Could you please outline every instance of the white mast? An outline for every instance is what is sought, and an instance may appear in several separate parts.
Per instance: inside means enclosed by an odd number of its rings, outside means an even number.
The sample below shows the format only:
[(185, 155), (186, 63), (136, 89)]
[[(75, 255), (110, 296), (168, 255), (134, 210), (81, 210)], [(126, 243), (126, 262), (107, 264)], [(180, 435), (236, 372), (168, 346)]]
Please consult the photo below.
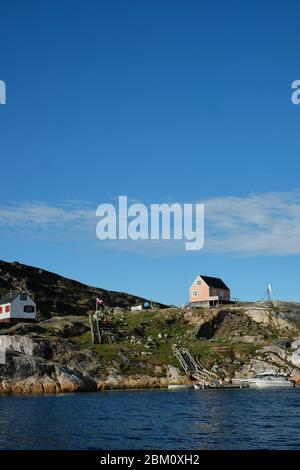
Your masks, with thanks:
[(267, 293), (267, 297), (270, 302), (272, 299), (272, 287), (270, 283), (268, 284)]

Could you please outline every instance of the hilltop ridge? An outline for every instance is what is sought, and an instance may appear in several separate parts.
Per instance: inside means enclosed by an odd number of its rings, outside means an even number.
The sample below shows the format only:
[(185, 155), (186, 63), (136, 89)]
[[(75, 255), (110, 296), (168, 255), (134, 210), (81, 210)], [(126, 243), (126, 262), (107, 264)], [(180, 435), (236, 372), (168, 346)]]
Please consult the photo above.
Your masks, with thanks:
[[(83, 315), (95, 308), (95, 300), (98, 296), (103, 299), (107, 307), (119, 307), (127, 309), (131, 306), (150, 300), (127, 293), (112, 291), (97, 287), (87, 285), (41, 268), (29, 266), (18, 262), (6, 262), (0, 260), (0, 297), (10, 289), (17, 289), (21, 287), (27, 290), (33, 296), (37, 306), (40, 318), (49, 318), (53, 316), (78, 315)], [(154, 301), (155, 308), (161, 308), (165, 305)]]

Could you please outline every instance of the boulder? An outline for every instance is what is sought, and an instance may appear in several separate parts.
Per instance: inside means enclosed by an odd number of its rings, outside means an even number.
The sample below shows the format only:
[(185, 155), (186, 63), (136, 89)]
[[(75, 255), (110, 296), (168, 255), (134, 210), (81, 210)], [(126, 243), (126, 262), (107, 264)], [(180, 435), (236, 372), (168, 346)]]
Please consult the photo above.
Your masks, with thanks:
[(58, 374), (58, 382), (62, 393), (63, 392), (82, 392), (93, 391), (97, 390), (97, 385), (94, 380), (87, 376), (83, 376), (77, 373), (71, 371), (67, 369), (59, 369)]
[(177, 380), (181, 378), (183, 378), (182, 377), (179, 370), (175, 367), (171, 365), (167, 365), (166, 375), (167, 377), (168, 378), (172, 380)]
[(51, 342), (47, 340), (43, 337), (37, 337), (14, 335), (0, 335), (0, 349), (5, 351), (11, 350), (19, 352), (25, 355), (32, 356), (37, 356), (49, 359), (52, 357), (53, 352)]
[(291, 349), (294, 350), (298, 350), (296, 349), (300, 348), (300, 339), (298, 339), (294, 340), (291, 344)]
[(289, 353), (284, 349), (274, 344), (270, 344), (260, 349), (260, 354), (270, 354), (270, 353), (277, 356), (284, 361), (289, 360)]
[(96, 382), (88, 376), (84, 375), (65, 367), (62, 367), (55, 363), (36, 356), (28, 356), (15, 351), (9, 350), (6, 355), (6, 364), (0, 365), (0, 393), (12, 393), (16, 394), (41, 393), (72, 392), (94, 391), (98, 388)]
[(300, 349), (296, 349), (298, 350), (294, 351), (291, 357), (291, 360), (292, 364), (298, 367), (300, 367)]
[(264, 342), (264, 339), (262, 335), (258, 335), (254, 336), (250, 335), (245, 335), (241, 336), (236, 336), (230, 340), (234, 343), (238, 343), (240, 342), (252, 344), (260, 344)]
[(283, 314), (270, 310), (270, 308), (256, 306), (247, 307), (244, 311), (245, 315), (246, 315), (256, 322), (259, 323), (280, 329), (292, 330), (295, 326), (294, 323), (290, 322), (288, 318), (286, 318)]
[[(287, 349), (291, 347), (291, 342), (287, 339), (281, 338), (283, 339), (278, 339), (274, 344), (279, 347), (283, 349)], [(300, 343), (299, 341), (299, 345), (300, 347)]]
[(274, 365), (262, 360), (252, 359), (249, 363), (244, 365), (241, 369), (237, 370), (235, 374), (235, 378), (251, 377), (257, 374), (265, 373), (276, 374), (280, 372), (282, 372), (281, 371), (280, 367)]
[(59, 336), (66, 338), (80, 336), (86, 332), (89, 331), (90, 327), (86, 324), (82, 322), (78, 321), (71, 321), (65, 320), (67, 321), (61, 321), (60, 324), (53, 329), (53, 333)]

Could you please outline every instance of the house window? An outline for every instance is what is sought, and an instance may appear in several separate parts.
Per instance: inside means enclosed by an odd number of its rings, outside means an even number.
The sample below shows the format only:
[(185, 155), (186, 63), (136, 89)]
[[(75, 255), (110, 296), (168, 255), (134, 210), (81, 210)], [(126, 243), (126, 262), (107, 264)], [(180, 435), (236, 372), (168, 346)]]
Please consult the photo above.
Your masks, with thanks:
[(201, 280), (197, 280), (197, 285), (201, 285)]
[(25, 293), (21, 293), (20, 296), (20, 300), (25, 301), (27, 300), (27, 294)]
[(35, 311), (34, 306), (29, 305), (25, 305), (27, 306), (24, 306), (24, 312), (29, 313), (33, 313)]
[(5, 308), (5, 313), (9, 313), (10, 311), (10, 305), (6, 305)]
[(220, 293), (220, 297), (223, 297), (223, 291), (221, 289)]
[(198, 291), (193, 291), (193, 296), (197, 296), (198, 295)]

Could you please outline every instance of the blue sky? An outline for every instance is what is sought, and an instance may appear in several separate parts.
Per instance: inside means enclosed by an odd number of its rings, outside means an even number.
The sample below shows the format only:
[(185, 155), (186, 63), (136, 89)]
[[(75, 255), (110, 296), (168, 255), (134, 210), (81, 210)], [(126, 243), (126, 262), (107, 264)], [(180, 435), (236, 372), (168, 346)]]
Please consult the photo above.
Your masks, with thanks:
[[(275, 298), (300, 300), (298, 281), (300, 277), (300, 198), (299, 193), (300, 107), (291, 104), (291, 82), (300, 78), (299, 47), (300, 38), (299, 21), (300, 5), (295, 1), (250, 2), (158, 1), (12, 1), (0, 4), (0, 77), (7, 85), (7, 104), (0, 107), (1, 194), (0, 199), (0, 258), (39, 266), (85, 282), (109, 289), (126, 291), (169, 303), (184, 303), (188, 297), (188, 288), (197, 273), (221, 276), (230, 287), (234, 296), (247, 300), (260, 298), (268, 283), (272, 282)], [(205, 248), (201, 251), (188, 253), (181, 248), (150, 245), (124, 247), (120, 244), (106, 244), (96, 239), (94, 212), (99, 203), (115, 201), (122, 194), (145, 204), (167, 202), (206, 202)]]

